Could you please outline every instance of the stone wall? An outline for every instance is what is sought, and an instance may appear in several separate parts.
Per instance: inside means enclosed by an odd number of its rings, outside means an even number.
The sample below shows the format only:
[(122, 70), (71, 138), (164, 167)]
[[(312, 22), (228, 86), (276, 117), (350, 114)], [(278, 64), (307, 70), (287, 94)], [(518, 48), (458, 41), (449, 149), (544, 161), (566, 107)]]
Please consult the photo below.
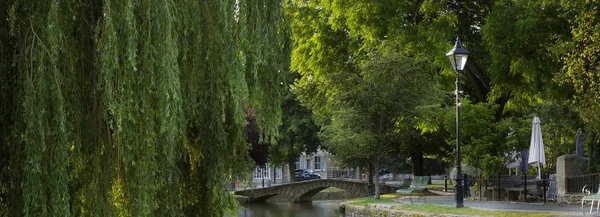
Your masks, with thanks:
[(557, 202), (559, 205), (563, 205), (580, 206), (581, 204), (581, 200), (583, 196), (583, 194), (566, 194), (562, 196), (557, 196)]
[(469, 215), (444, 214), (430, 213), (414, 212), (410, 211), (400, 210), (393, 209), (388, 206), (366, 205), (353, 205), (343, 203), (340, 205), (344, 207), (339, 210), (344, 210), (343, 213), (338, 216), (345, 217), (428, 217), (433, 216), (456, 217), (466, 217)]

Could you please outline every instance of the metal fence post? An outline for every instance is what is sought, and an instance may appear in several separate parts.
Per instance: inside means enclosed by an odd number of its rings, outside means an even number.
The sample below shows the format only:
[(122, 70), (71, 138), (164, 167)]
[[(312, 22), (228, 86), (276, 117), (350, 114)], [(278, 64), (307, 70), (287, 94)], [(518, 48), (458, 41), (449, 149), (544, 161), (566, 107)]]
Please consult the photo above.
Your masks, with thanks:
[(448, 179), (447, 181), (447, 175), (445, 175), (444, 178), (444, 192), (448, 192), (448, 187), (447, 189), (448, 185), (447, 187), (448, 182), (447, 184)]
[(463, 196), (464, 198), (468, 198), (468, 196), (467, 192), (470, 192), (468, 186), (467, 178), (467, 174), (463, 174)]
[(522, 202), (527, 202), (527, 194), (528, 196), (527, 187), (527, 176), (524, 172), (523, 175), (524, 189), (525, 194), (524, 195), (524, 201)]
[(543, 200), (545, 204), (546, 202), (546, 178), (544, 178), (542, 179), (543, 189)]
[(497, 190), (497, 195), (498, 201), (501, 201), (500, 193), (501, 191), (500, 192), (501, 186), (501, 174), (499, 171), (498, 175)]

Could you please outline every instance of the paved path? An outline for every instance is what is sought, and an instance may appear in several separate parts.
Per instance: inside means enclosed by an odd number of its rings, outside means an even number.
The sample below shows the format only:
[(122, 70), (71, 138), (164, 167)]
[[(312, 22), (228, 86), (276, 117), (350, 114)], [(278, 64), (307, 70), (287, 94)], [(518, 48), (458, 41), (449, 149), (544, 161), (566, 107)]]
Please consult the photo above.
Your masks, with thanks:
[[(473, 201), (465, 199), (464, 202), (464, 207), (467, 207), (484, 210), (502, 210), (507, 211), (542, 212), (549, 212), (563, 214), (571, 216), (584, 216), (580, 206), (559, 206), (552, 203), (523, 203), (515, 202), (493, 201)], [(427, 196), (427, 204), (432, 204), (448, 206), (454, 206), (455, 202), (455, 199), (453, 195), (449, 195), (445, 196)], [(378, 204), (377, 206), (387, 207), (396, 206), (399, 204), (395, 203), (393, 204)], [(423, 202), (420, 200), (419, 204)], [(599, 216), (597, 215), (591, 215), (594, 216)]]

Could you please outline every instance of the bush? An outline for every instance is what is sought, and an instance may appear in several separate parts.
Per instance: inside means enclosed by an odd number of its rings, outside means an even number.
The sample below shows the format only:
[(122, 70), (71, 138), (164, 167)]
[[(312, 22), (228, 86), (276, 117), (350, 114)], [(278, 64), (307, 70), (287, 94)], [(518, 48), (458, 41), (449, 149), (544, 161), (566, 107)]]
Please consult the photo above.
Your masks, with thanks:
[(345, 214), (345, 205), (341, 204), (343, 205), (340, 205), (337, 211), (337, 212), (340, 216), (344, 216)]
[[(465, 174), (469, 177), (476, 177), (476, 169), (473, 167), (465, 163), (462, 163), (461, 166), (461, 171), (464, 176)], [(451, 171), (450, 170), (450, 175), (448, 178), (451, 184), (454, 185), (454, 181), (456, 177), (456, 167), (453, 167)]]

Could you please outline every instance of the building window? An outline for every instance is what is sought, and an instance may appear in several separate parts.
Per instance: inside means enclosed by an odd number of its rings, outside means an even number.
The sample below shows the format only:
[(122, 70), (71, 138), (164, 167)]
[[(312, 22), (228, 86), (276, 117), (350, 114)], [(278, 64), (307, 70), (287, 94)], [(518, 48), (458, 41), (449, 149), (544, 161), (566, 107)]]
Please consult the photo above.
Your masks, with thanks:
[(316, 170), (320, 170), (322, 169), (321, 164), (321, 157), (319, 156), (315, 156), (314, 159), (314, 169)]
[(281, 179), (282, 177), (282, 167), (277, 167), (275, 170), (275, 178), (277, 179)]
[(301, 165), (300, 164), (300, 160), (298, 157), (295, 163), (295, 169), (301, 169), (300, 167)]
[(311, 166), (310, 162), (310, 159), (307, 159), (306, 162), (306, 169), (310, 169), (310, 164)]

